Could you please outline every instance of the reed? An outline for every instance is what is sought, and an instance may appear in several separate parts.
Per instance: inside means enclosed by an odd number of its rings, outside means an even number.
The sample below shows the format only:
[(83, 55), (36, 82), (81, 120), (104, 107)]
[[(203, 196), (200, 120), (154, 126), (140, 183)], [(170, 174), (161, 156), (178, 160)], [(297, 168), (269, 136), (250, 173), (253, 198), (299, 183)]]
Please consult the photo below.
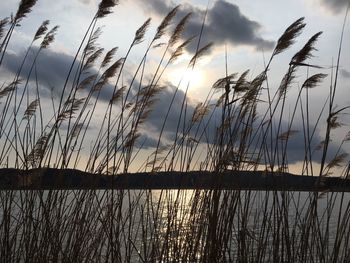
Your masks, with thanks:
[[(193, 71), (201, 57), (205, 55), (215, 43), (203, 43), (204, 26), (207, 18), (205, 12), (199, 36), (183, 40), (183, 33), (192, 14), (186, 14), (173, 24), (181, 6), (174, 7), (161, 22), (139, 61), (132, 61), (137, 68), (130, 72), (129, 67), (131, 50), (144, 41), (151, 23), (149, 18), (137, 29), (126, 53), (120, 56), (117, 46), (106, 52), (98, 43), (101, 33), (101, 18), (111, 15), (118, 2), (111, 0), (102, 0), (88, 26), (61, 85), (58, 99), (52, 98), (52, 108), (44, 108), (47, 103), (41, 94), (38, 67), (40, 57), (55, 39), (59, 26), (50, 27), (49, 20), (45, 20), (38, 28), (16, 72), (0, 87), (0, 166), (26, 170), (43, 167), (60, 168), (76, 168), (100, 175), (107, 175), (114, 179), (121, 173), (140, 171), (151, 173), (179, 171), (188, 172), (197, 170), (215, 172), (219, 182), (221, 173), (228, 170), (245, 171), (288, 172), (290, 167), (288, 159), (292, 137), (301, 134), (305, 143), (304, 158), (300, 171), (301, 175), (318, 176), (320, 185), (323, 178), (335, 172), (347, 179), (349, 175), (349, 160), (342, 147), (350, 138), (348, 132), (340, 143), (332, 140), (332, 131), (342, 126), (341, 114), (347, 112), (350, 106), (336, 107), (335, 95), (338, 88), (338, 76), (342, 45), (340, 41), (336, 66), (330, 70), (331, 81), (327, 80), (322, 68), (310, 62), (322, 32), (315, 33), (290, 60), (287, 71), (278, 87), (270, 87), (268, 73), (274, 60), (293, 45), (306, 26), (303, 18), (298, 19), (283, 32), (262, 72), (256, 76), (251, 76), (249, 70), (241, 73), (229, 73), (227, 66), (224, 76), (214, 83), (205, 100), (193, 107), (187, 96), (191, 83), (185, 83), (183, 78), (172, 91), (169, 105), (159, 117), (159, 129), (154, 146), (151, 151), (142, 146), (147, 142), (142, 139), (149, 119), (162, 93), (169, 90), (164, 74), (192, 41), (197, 41), (195, 54), (188, 62), (187, 71)], [(345, 262), (350, 256), (350, 203), (348, 193), (231, 190), (71, 190), (16, 190), (0, 191), (0, 261), (7, 262), (86, 262), (316, 262)], [(14, 17), (0, 20), (0, 68), (7, 53), (14, 30), (35, 7), (36, 1), (22, 0)], [(311, 126), (309, 106), (311, 93), (323, 81), (329, 81), (329, 93), (315, 123)], [(170, 115), (175, 106), (178, 112), (172, 139), (167, 137), (166, 126), (174, 123)], [(316, 130), (322, 125), (326, 127), (323, 141), (314, 147)], [(156, 50), (161, 54), (154, 70), (150, 70), (149, 57)], [(300, 68), (321, 70), (310, 76), (301, 74)], [(294, 129), (296, 118), (301, 120), (303, 128), (300, 132)], [(294, 82), (297, 74), (305, 79), (299, 88)], [(28, 185), (37, 178), (30, 177), (22, 179), (21, 184)], [(29, 74), (23, 77), (24, 63), (30, 64)], [(291, 89), (298, 89), (295, 99), (288, 96)], [(330, 145), (338, 148), (336, 154), (330, 157)], [(97, 131), (92, 135), (92, 124), (97, 125)], [(102, 98), (103, 94), (110, 94), (106, 102)], [(184, 83), (186, 87), (184, 93), (179, 90)], [(286, 112), (287, 106), (292, 109), (291, 113)], [(318, 161), (317, 152), (322, 152)]]

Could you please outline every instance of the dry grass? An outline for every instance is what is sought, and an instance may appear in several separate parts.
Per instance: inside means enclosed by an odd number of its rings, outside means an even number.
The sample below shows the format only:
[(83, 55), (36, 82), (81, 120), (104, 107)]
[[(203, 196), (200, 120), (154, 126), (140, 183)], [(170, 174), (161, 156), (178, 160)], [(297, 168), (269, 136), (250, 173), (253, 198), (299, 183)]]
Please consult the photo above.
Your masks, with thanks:
[[(317, 86), (326, 76), (323, 72), (306, 77), (296, 99), (292, 104), (292, 116), (285, 110), (290, 104), (288, 93), (295, 85), (296, 74), (301, 67), (320, 68), (309, 63), (321, 33), (316, 33), (291, 59), (287, 71), (278, 87), (270, 87), (268, 74), (272, 60), (292, 46), (306, 25), (302, 17), (289, 26), (279, 39), (264, 70), (255, 77), (250, 77), (249, 72), (226, 74), (216, 82), (205, 100), (192, 110), (186, 96), (190, 83), (186, 83), (187, 87), (180, 106), (174, 104), (183, 81), (181, 80), (171, 96), (170, 103), (159, 120), (160, 128), (156, 145), (151, 154), (143, 149), (142, 136), (150, 114), (165, 88), (162, 79), (164, 73), (173, 62), (180, 57), (190, 42), (197, 40), (197, 50), (188, 63), (187, 70), (193, 70), (198, 60), (209, 51), (213, 44), (201, 43), (205, 17), (199, 37), (183, 40), (183, 33), (192, 14), (185, 15), (173, 25), (179, 6), (170, 11), (158, 27), (130, 79), (123, 79), (131, 50), (145, 39), (151, 20), (147, 19), (138, 29), (125, 55), (117, 54), (117, 47), (106, 52), (97, 45), (102, 32), (99, 26), (101, 18), (111, 14), (118, 2), (110, 0), (102, 0), (83, 37), (62, 84), (58, 98), (52, 98), (51, 108), (44, 108), (36, 65), (44, 49), (50, 48), (59, 26), (50, 27), (47, 19), (40, 25), (16, 72), (10, 81), (0, 84), (0, 166), (22, 169), (42, 167), (63, 168), (79, 168), (97, 174), (106, 174), (115, 177), (121, 172), (140, 171), (148, 172), (205, 170), (219, 173), (226, 170), (247, 171), (288, 171), (289, 141), (298, 134), (302, 134), (305, 142), (303, 169), (300, 173), (312, 176), (327, 176), (349, 159), (341, 150), (341, 146), (349, 140), (349, 133), (345, 136), (336, 155), (330, 157), (331, 131), (341, 126), (340, 117), (349, 107), (335, 108), (339, 62), (331, 72), (330, 93), (315, 125), (311, 126), (309, 118), (309, 91)], [(281, 191), (262, 192), (256, 191), (227, 191), (219, 190), (185, 190), (140, 191), (123, 190), (45, 191), (0, 191), (0, 259), (5, 262), (83, 262), (302, 262), (345, 262), (349, 257), (350, 210), (348, 193), (304, 193)], [(15, 27), (29, 15), (36, 2), (22, 0), (13, 18), (0, 20), (0, 68), (7, 51)], [(169, 143), (165, 135), (165, 128), (170, 122), (169, 116), (174, 107), (179, 107), (180, 114), (175, 124), (174, 140)], [(324, 119), (326, 129), (324, 139), (317, 149), (322, 153), (320, 160), (315, 160), (316, 149), (312, 148), (316, 130)], [(154, 49), (164, 50), (154, 72), (148, 69), (148, 56)], [(299, 116), (304, 128), (296, 134), (293, 124)], [(112, 90), (106, 103), (100, 98), (106, 88)], [(28, 75), (23, 77), (23, 66), (26, 62), (31, 65)], [(93, 124), (97, 124), (98, 130), (92, 141), (90, 131)], [(341, 175), (347, 178), (349, 174), (349, 163)], [(313, 167), (316, 162), (320, 164), (319, 172)], [(33, 61), (28, 54), (33, 51), (35, 55)]]

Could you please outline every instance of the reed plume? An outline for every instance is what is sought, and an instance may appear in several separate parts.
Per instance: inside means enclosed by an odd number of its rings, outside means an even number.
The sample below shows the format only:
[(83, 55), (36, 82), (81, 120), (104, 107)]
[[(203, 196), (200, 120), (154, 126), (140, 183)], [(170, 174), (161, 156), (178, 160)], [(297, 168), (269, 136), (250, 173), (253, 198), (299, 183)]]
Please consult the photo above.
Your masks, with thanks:
[(140, 133), (132, 132), (130, 132), (127, 136), (126, 140), (124, 144), (125, 149), (126, 148), (130, 148), (134, 145), (136, 141), (141, 135)]
[(289, 26), (278, 40), (272, 56), (278, 55), (279, 54), (283, 52), (290, 47), (290, 46), (294, 44), (295, 40), (301, 33), (306, 24), (304, 22), (304, 17), (302, 17), (297, 20)]
[(81, 99), (75, 98), (73, 98), (66, 101), (65, 106), (63, 111), (58, 115), (57, 120), (59, 122), (63, 121), (67, 119), (71, 119), (75, 113), (79, 110), (80, 106), (82, 105), (85, 100), (85, 98), (79, 98)]
[(235, 81), (233, 86), (232, 87), (233, 90), (237, 93), (246, 92), (249, 88), (249, 84), (247, 80), (246, 79), (249, 72), (249, 70), (245, 70), (247, 71), (243, 72), (237, 80), (238, 81)]
[(327, 164), (326, 169), (329, 170), (336, 167), (341, 167), (342, 163), (346, 160), (344, 159), (349, 155), (346, 153), (342, 153), (337, 155)]
[(350, 141), (350, 130), (346, 135), (344, 139), (345, 143), (346, 142)]
[(175, 16), (180, 6), (179, 5), (175, 7), (164, 17), (164, 18), (159, 26), (158, 25), (157, 31), (154, 37), (153, 42), (159, 39), (165, 34), (166, 30), (170, 24), (172, 20)]
[(316, 87), (326, 76), (327, 78), (327, 74), (318, 73), (320, 74), (315, 74), (310, 77), (307, 79), (305, 81), (302, 86), (302, 88), (310, 89)]
[(308, 41), (303, 47), (300, 51), (295, 54), (292, 59), (291, 62), (292, 65), (297, 65), (297, 66), (302, 63), (307, 59), (312, 57), (312, 51), (317, 50), (315, 47), (316, 42), (322, 33), (321, 31), (311, 37)]
[(11, 92), (15, 90), (16, 88), (22, 81), (21, 79), (17, 79), (15, 80), (8, 85), (1, 89), (0, 90), (0, 99), (5, 96), (6, 96)]
[(96, 78), (97, 78), (98, 74), (93, 74), (89, 76), (82, 80), (79, 84), (77, 88), (79, 90), (84, 89), (88, 86), (93, 83)]
[[(171, 25), (179, 7), (171, 11), (156, 30), (156, 35), (148, 46), (134, 75), (130, 78), (123, 68), (132, 46), (142, 42), (151, 22), (148, 18), (136, 32), (124, 58), (114, 58), (118, 48), (113, 48), (104, 55), (97, 42), (102, 30), (97, 27), (97, 20), (112, 12), (115, 1), (102, 1), (96, 14), (87, 30), (66, 77), (58, 108), (53, 94), (52, 109), (40, 108), (39, 72), (35, 69), (40, 60), (32, 62), (35, 81), (28, 77), (31, 85), (24, 89), (28, 107), (24, 109), (22, 99), (18, 100), (16, 87), (20, 87), (19, 73), (13, 83), (1, 85), (0, 98), (6, 98), (0, 113), (1, 134), (0, 165), (4, 167), (35, 168), (43, 165), (45, 173), (31, 177), (24, 175), (29, 186), (37, 179), (52, 180), (54, 189), (67, 181), (74, 183), (80, 178), (69, 170), (69, 176), (62, 175), (68, 170), (51, 169), (47, 167), (76, 168), (84, 167), (95, 174), (84, 176), (79, 183), (88, 182), (90, 189), (101, 184), (109, 189), (119, 185), (118, 172), (151, 171), (161, 185), (162, 174), (155, 174), (163, 170), (177, 177), (177, 171), (187, 171), (183, 179), (188, 175), (194, 186), (201, 178), (195, 170), (214, 175), (211, 187), (220, 186), (221, 176), (234, 172), (242, 175), (251, 170), (261, 175), (262, 182), (269, 181), (270, 173), (288, 171), (287, 142), (297, 131), (292, 129), (294, 114), (300, 106), (305, 144), (305, 159), (301, 174), (314, 175), (314, 156), (309, 156), (322, 114), (311, 131), (308, 116), (308, 99), (302, 101), (303, 90), (307, 99), (309, 89), (315, 88), (327, 75), (321, 73), (308, 76), (300, 88), (292, 116), (285, 125), (283, 109), (289, 103), (284, 95), (282, 107), (278, 107), (278, 87), (274, 96), (270, 98), (269, 65), (253, 79), (248, 79), (248, 72), (230, 74), (226, 65), (226, 75), (214, 83), (204, 102), (193, 105), (187, 93), (179, 90), (180, 83), (174, 90), (169, 106), (156, 113), (165, 115), (161, 130), (154, 131), (145, 123), (162, 89), (161, 77), (168, 64), (162, 60), (169, 56), (169, 64), (182, 54), (193, 38), (183, 40), (183, 32), (192, 14), (186, 14), (177, 25)], [(29, 261), (38, 262), (76, 261), (109, 262), (222, 262), (241, 261), (245, 262), (298, 261), (343, 262), (349, 258), (349, 207), (346, 195), (340, 194), (342, 202), (337, 202), (336, 193), (327, 194), (325, 210), (318, 193), (299, 193), (283, 189), (279, 191), (224, 190), (220, 188), (208, 190), (198, 189), (191, 191), (191, 196), (184, 196), (188, 191), (177, 190), (145, 191), (80, 189), (76, 190), (0, 191), (0, 258), (5, 262)], [(312, 67), (304, 61), (311, 57), (318, 33), (292, 59), (282, 87), (290, 85), (299, 66)], [(306, 25), (302, 17), (288, 27), (276, 44), (272, 57), (288, 49)], [(165, 34), (170, 35), (156, 72), (149, 72), (150, 51)], [(32, 41), (44, 38), (42, 48), (48, 48), (56, 32), (48, 31), (48, 22), (43, 21)], [(326, 175), (346, 161), (346, 154), (341, 154), (342, 146), (319, 174)], [(331, 101), (327, 129), (339, 127), (340, 112), (348, 108), (335, 110)], [(113, 92), (107, 102), (100, 98), (101, 90), (112, 78), (116, 79)], [(189, 62), (190, 67), (209, 50), (210, 44), (199, 50), (201, 44), (199, 39), (196, 53)], [(151, 140), (158, 139), (156, 147), (147, 148), (146, 139), (138, 145), (136, 141), (150, 134)], [(331, 140), (328, 134), (317, 148), (326, 150)], [(89, 128), (91, 123), (100, 128), (97, 137)], [(27, 121), (26, 128), (21, 127), (22, 110)], [(320, 177), (320, 187), (326, 186), (327, 178)], [(349, 162), (344, 169), (344, 177), (349, 177)], [(72, 89), (67, 96), (64, 88), (72, 83)], [(221, 95), (217, 101), (220, 108), (212, 108), (213, 101)], [(88, 71), (102, 60), (96, 72)], [(108, 104), (105, 115), (100, 116), (100, 110)], [(37, 115), (39, 110), (46, 114), (40, 120)], [(350, 141), (350, 131), (342, 141)], [(49, 176), (53, 170), (59, 173), (56, 177)], [(86, 93), (89, 97), (80, 99), (76, 97)], [(174, 115), (178, 124), (174, 131)], [(68, 126), (61, 122), (69, 119)], [(91, 140), (96, 141), (91, 150)], [(17, 174), (9, 180), (17, 180)], [(7, 45), (10, 34), (5, 37)], [(85, 162), (86, 152), (90, 158)], [(266, 108), (265, 116), (260, 112)], [(203, 21), (200, 40), (203, 32)]]
[(48, 48), (49, 45), (54, 41), (55, 35), (56, 34), (59, 27), (60, 26), (56, 26), (52, 28), (45, 36), (42, 42), (41, 41), (40, 49), (44, 49)]
[(33, 39), (33, 42), (37, 40), (43, 36), (47, 32), (49, 23), (50, 23), (49, 20), (45, 20), (40, 26), (36, 32)]
[(133, 45), (137, 45), (143, 42), (145, 34), (150, 24), (151, 20), (151, 18), (148, 18), (140, 28), (135, 32), (135, 36), (133, 41), (132, 44)]
[(185, 29), (186, 25), (188, 22), (188, 21), (192, 15), (192, 13), (189, 13), (183, 17), (177, 25), (174, 30), (169, 40), (169, 47), (171, 47), (175, 45), (181, 37), (182, 34)]
[(95, 29), (89, 39), (87, 44), (86, 45), (84, 49), (84, 53), (86, 56), (90, 56), (96, 49), (97, 45), (97, 43), (96, 43), (98, 39), (102, 33), (102, 31), (101, 27), (99, 27)]
[(34, 148), (32, 150), (28, 155), (26, 158), (32, 165), (32, 167), (36, 168), (41, 162), (44, 156), (45, 152), (45, 148), (47, 144), (48, 139), (49, 139), (48, 135), (44, 133), (37, 141), (35, 144)]
[(192, 123), (196, 123), (202, 120), (202, 118), (208, 114), (210, 112), (209, 105), (204, 105), (203, 103), (199, 103), (195, 108), (193, 113), (191, 121)]
[(104, 68), (110, 63), (115, 55), (116, 51), (117, 53), (118, 47), (115, 47), (113, 48), (107, 52), (102, 62), (100, 67), (103, 69)]
[(14, 24), (18, 24), (27, 14), (31, 12), (34, 5), (36, 4), (37, 0), (21, 0), (20, 4), (19, 5), (18, 9), (15, 16), (14, 15), (13, 22)]
[(285, 132), (284, 132), (278, 136), (278, 139), (281, 140), (289, 140), (290, 137), (298, 133), (300, 131), (296, 130), (289, 130)]
[(26, 119), (29, 119), (35, 114), (36, 110), (39, 105), (39, 100), (37, 99), (33, 101), (32, 101), (27, 108), (24, 113), (24, 117), (22, 118)]
[(102, 89), (102, 87), (106, 85), (110, 79), (114, 77), (119, 69), (123, 63), (125, 59), (124, 58), (120, 58), (105, 70), (100, 79), (93, 87), (94, 91), (97, 91)]
[(205, 55), (209, 52), (213, 45), (213, 43), (210, 43), (206, 45), (198, 50), (195, 54), (191, 59), (189, 65), (190, 66), (194, 66), (197, 60), (201, 58), (201, 57)]
[(236, 78), (237, 74), (238, 73), (233, 73), (223, 78), (218, 79), (212, 86), (212, 89), (217, 90), (222, 90), (226, 88), (226, 86), (232, 84), (234, 79)]
[(341, 127), (342, 125), (339, 121), (338, 115), (337, 115), (333, 113), (331, 113), (331, 115), (329, 117), (328, 122), (330, 129), (335, 129)]
[(115, 103), (122, 99), (122, 97), (124, 93), (125, 92), (127, 87), (125, 86), (122, 87), (115, 92), (115, 94), (113, 94), (112, 101), (112, 103)]
[(99, 5), (98, 10), (96, 14), (96, 18), (102, 18), (106, 16), (111, 13), (112, 13), (111, 9), (118, 4), (119, 1), (115, 0), (101, 0), (100, 4)]
[(5, 28), (6, 26), (9, 22), (9, 18), (5, 18), (1, 20), (0, 21), (0, 40), (1, 40), (4, 34)]
[[(284, 76), (281, 82), (279, 89), (279, 99), (284, 95), (285, 95), (290, 85), (295, 78), (295, 73), (298, 67), (303, 65), (306, 59), (313, 57), (312, 52), (313, 51), (317, 49), (314, 47), (316, 42), (322, 33), (323, 32), (318, 32), (311, 37), (303, 47), (303, 48), (296, 53), (292, 58), (290, 62), (290, 66), (287, 72)], [(317, 75), (317, 76), (311, 79), (311, 81), (320, 80), (321, 80), (323, 75)]]
[(191, 43), (194, 38), (195, 37), (190, 37), (177, 47), (176, 49), (171, 55), (170, 60), (169, 58), (169, 63), (172, 63), (183, 54), (185, 48)]
[(82, 68), (82, 72), (89, 70), (90, 68), (94, 66), (95, 61), (99, 59), (102, 55), (104, 50), (103, 48), (99, 48), (88, 57), (85, 62)]
[(79, 124), (75, 125), (72, 131), (72, 138), (78, 137), (79, 134), (84, 126), (84, 123), (77, 123)]

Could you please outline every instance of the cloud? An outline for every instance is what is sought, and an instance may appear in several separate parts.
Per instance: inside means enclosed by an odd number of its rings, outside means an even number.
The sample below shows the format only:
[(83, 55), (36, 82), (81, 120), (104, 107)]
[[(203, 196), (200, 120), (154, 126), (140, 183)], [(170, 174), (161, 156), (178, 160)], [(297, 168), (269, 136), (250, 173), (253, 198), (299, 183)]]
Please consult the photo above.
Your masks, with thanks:
[(346, 10), (347, 6), (348, 6), (349, 2), (348, 0), (321, 0), (322, 3), (328, 7), (335, 13), (339, 13)]
[[(241, 12), (240, 8), (236, 5), (223, 0), (219, 0), (214, 3), (213, 7), (209, 9), (204, 27), (203, 36), (201, 42), (204, 45), (212, 41), (216, 45), (223, 45), (227, 43), (236, 46), (242, 45), (254, 47), (257, 50), (261, 49), (268, 50), (273, 48), (275, 42), (264, 39), (260, 35), (260, 31), (262, 27), (259, 23), (250, 19)], [(178, 17), (182, 17), (191, 11), (193, 15), (191, 19), (187, 25), (184, 38), (187, 38), (200, 33), (205, 12), (204, 10), (189, 4), (183, 4), (178, 13)], [(160, 16), (164, 17), (174, 6), (170, 1), (156, 0), (152, 0), (148, 1), (140, 1), (143, 7), (149, 12), (155, 13)], [(190, 51), (195, 52), (196, 42), (195, 40), (189, 48)]]
[[(42, 50), (36, 60), (36, 67), (34, 68), (29, 76), (30, 71), (35, 55), (37, 52), (37, 48), (33, 48), (30, 52), (21, 71), (20, 78), (24, 84), (28, 77), (30, 81), (34, 83), (37, 79), (40, 85), (41, 95), (45, 97), (51, 97), (51, 91), (56, 95), (60, 96), (70, 67), (74, 59), (74, 57), (70, 55), (48, 49)], [(4, 59), (3, 65), (5, 69), (13, 74), (15, 74), (6, 81), (13, 81), (13, 76), (17, 73), (25, 55), (24, 49), (22, 52), (15, 53), (11, 52), (7, 52)], [(105, 101), (109, 101), (112, 95), (113, 87), (111, 84), (106, 84), (99, 95), (99, 98)], [(82, 74), (81, 81), (85, 78), (89, 76), (97, 73), (96, 69), (90, 68), (87, 72)], [(77, 70), (78, 60), (73, 68), (73, 73)], [(68, 88), (71, 84), (72, 74), (67, 86)], [(98, 95), (95, 92), (93, 96)], [(37, 76), (35, 73), (35, 68), (36, 70)]]
[[(156, 138), (151, 137), (150, 134), (144, 131), (143, 131), (141, 135), (137, 140), (135, 144), (135, 145), (137, 148), (148, 149), (154, 149), (157, 145), (158, 139)], [(160, 146), (162, 146), (161, 144)]]
[[(290, 136), (287, 146), (287, 151), (286, 160), (288, 160), (288, 163), (293, 164), (304, 160), (305, 156), (305, 152), (308, 150), (308, 146), (305, 144), (305, 140), (303, 132), (303, 127), (302, 122), (298, 122), (293, 125), (292, 129), (298, 132)], [(323, 139), (317, 130), (313, 137), (311, 143), (311, 152), (312, 160), (318, 163), (321, 161), (323, 152), (322, 149), (317, 149), (320, 145)], [(338, 147), (331, 143), (328, 148), (328, 152), (327, 156), (330, 158), (334, 157), (338, 150)], [(286, 128), (288, 126), (287, 123), (284, 123)]]
[[(53, 91), (60, 94), (65, 78), (68, 74), (68, 70), (73, 60), (72, 56), (62, 53), (55, 52), (49, 49), (41, 51), (39, 55), (36, 62), (36, 66), (32, 71), (29, 80), (34, 81), (36, 80), (35, 71), (36, 67), (38, 82), (46, 88), (49, 89), (53, 88)], [(3, 65), (10, 73), (16, 74), (22, 62), (25, 55), (25, 51), (16, 53), (8, 52), (5, 56)], [(35, 48), (30, 51), (28, 56), (22, 68), (20, 77), (24, 82), (27, 79), (34, 60), (35, 55), (37, 52), (37, 48)]]
[(340, 73), (344, 78), (350, 78), (350, 72), (344, 69), (342, 69), (341, 68)]
[(92, 3), (96, 4), (100, 1), (94, 0), (77, 0), (83, 4), (88, 5), (92, 4)]
[[(40, 94), (46, 98), (51, 98), (51, 89), (56, 96), (56, 99), (60, 97), (69, 69), (74, 58), (73, 56), (48, 49), (41, 51), (37, 59), (36, 67), (37, 75), (32, 71), (29, 78), (30, 84), (35, 82), (37, 77), (40, 88)], [(175, 90), (174, 86), (168, 83), (166, 88), (160, 93), (154, 109), (151, 113), (148, 122), (151, 128), (155, 130), (159, 130), (167, 109), (170, 104)], [(2, 74), (8, 76), (6, 82), (11, 82), (17, 73), (25, 55), (25, 49), (21, 52), (16, 53), (12, 52), (7, 52), (2, 65), (3, 69), (10, 73)], [(185, 94), (182, 90), (178, 90), (173, 102), (173, 105), (169, 114), (167, 124), (164, 131), (171, 133), (175, 133), (177, 126), (177, 121), (180, 115), (180, 110)], [(28, 77), (37, 49), (35, 48), (29, 54), (21, 71), (20, 78), (23, 86)], [(108, 83), (101, 91), (99, 98), (99, 102), (109, 102), (112, 96), (114, 86)], [(136, 80), (134, 80), (133, 88), (129, 96), (131, 99), (139, 87), (140, 83)], [(188, 120), (194, 110), (194, 106), (190, 102), (187, 106)], [(82, 76), (82, 79), (89, 75), (98, 73), (94, 68), (90, 68), (88, 75)], [(129, 72), (124, 72), (125, 83), (129, 83), (130, 76)], [(148, 136), (147, 142), (147, 146), (154, 145), (155, 142), (151, 140), (152, 136)], [(76, 68), (72, 68), (74, 73)], [(69, 88), (72, 83), (68, 83)]]
[[(181, 135), (183, 128), (183, 124), (188, 125), (191, 119), (196, 106), (186, 95), (183, 90), (178, 89), (174, 97), (176, 87), (169, 83), (165, 83), (166, 88), (157, 95), (157, 100), (148, 118), (141, 128), (142, 135), (137, 142), (137, 146), (141, 146), (145, 149), (156, 147), (161, 129), (170, 104), (172, 104), (164, 129), (161, 145), (167, 145), (172, 143), (175, 137), (178, 127)], [(68, 70), (73, 58), (72, 56), (50, 50), (45, 50), (38, 58), (37, 68), (38, 72), (38, 80), (43, 88), (48, 92), (51, 85), (55, 87), (54, 92), (59, 96)], [(204, 143), (214, 143), (214, 140), (217, 128), (221, 122), (221, 113), (220, 108), (211, 107), (211, 111), (204, 118), (203, 123), (207, 124), (205, 136), (200, 137), (203, 133), (204, 125), (199, 126), (195, 126), (191, 129), (190, 136)], [(288, 144), (287, 159), (290, 164), (303, 161), (305, 149), (303, 132), (292, 135)], [(15, 74), (23, 58), (23, 53), (11, 53), (6, 55), (3, 66), (9, 71)], [(99, 98), (100, 102), (107, 102), (111, 97), (112, 85), (108, 85), (103, 89)], [(313, 150), (322, 140), (321, 136), (316, 132), (311, 146)], [(31, 63), (26, 63), (22, 71), (22, 78), (26, 79), (30, 69)], [(316, 162), (321, 160), (322, 151), (315, 151), (312, 156)], [(184, 115), (181, 112), (182, 105), (184, 98), (187, 102), (186, 109), (186, 118), (183, 122)], [(337, 149), (332, 143), (329, 147), (329, 156), (333, 157)], [(302, 123), (295, 122), (292, 129), (302, 131), (303, 129)], [(251, 145), (253, 150), (260, 142), (256, 142)], [(32, 61), (33, 53), (28, 57), (28, 62)], [(288, 127), (288, 123), (282, 123), (282, 127)], [(91, 69), (90, 74), (96, 73), (95, 69)], [(35, 80), (35, 75), (31, 74), (31, 80)], [(135, 88), (139, 86), (139, 83), (135, 82)], [(135, 89), (130, 93), (135, 95)], [(179, 125), (180, 116), (182, 120)], [(215, 108), (215, 113), (211, 113)], [(214, 100), (211, 104), (215, 104)]]
[[(143, 130), (148, 136), (147, 147), (156, 147), (158, 136), (163, 123), (164, 118), (171, 102), (175, 89), (170, 83), (162, 93), (158, 94), (158, 99), (146, 123), (147, 128)], [(215, 143), (215, 139), (217, 128), (220, 124), (222, 120), (221, 113), (221, 108), (211, 107), (209, 113), (204, 117), (203, 121), (204, 125), (199, 126), (195, 125), (191, 130), (189, 136), (203, 143)], [(292, 130), (299, 131), (289, 137), (288, 145), (286, 158), (289, 164), (293, 164), (304, 161), (306, 149), (303, 131), (304, 128), (302, 122), (296, 120), (293, 125)], [(178, 121), (181, 115), (181, 107), (185, 94), (182, 90), (178, 90), (165, 125), (162, 140), (162, 145), (167, 145), (172, 143), (175, 137), (176, 130), (178, 129)], [(312, 138), (311, 145), (312, 157), (314, 162), (319, 163), (322, 158), (322, 150), (316, 150), (323, 139), (317, 130)], [(187, 107), (187, 116), (185, 122), (181, 121), (179, 129), (180, 135), (183, 128), (183, 123), (189, 124), (195, 108), (195, 106), (188, 97), (186, 98), (188, 102)], [(328, 148), (328, 161), (336, 155), (338, 148), (336, 145), (331, 143)], [(256, 151), (256, 147), (260, 148), (261, 141), (255, 141), (250, 145), (252, 152)], [(282, 127), (290, 127), (286, 121), (282, 121)], [(282, 150), (280, 149), (279, 157), (281, 162), (282, 156)], [(206, 125), (205, 136), (201, 136)], [(268, 135), (266, 144), (270, 145), (269, 137)], [(279, 144), (282, 142), (281, 139), (277, 139)], [(259, 118), (255, 124), (259, 125)], [(273, 135), (272, 138), (277, 138), (277, 135)], [(213, 102), (209, 104), (215, 104), (215, 100)], [(276, 141), (272, 142), (275, 146)], [(284, 133), (283, 129), (280, 133)], [(269, 162), (269, 160), (264, 161)]]

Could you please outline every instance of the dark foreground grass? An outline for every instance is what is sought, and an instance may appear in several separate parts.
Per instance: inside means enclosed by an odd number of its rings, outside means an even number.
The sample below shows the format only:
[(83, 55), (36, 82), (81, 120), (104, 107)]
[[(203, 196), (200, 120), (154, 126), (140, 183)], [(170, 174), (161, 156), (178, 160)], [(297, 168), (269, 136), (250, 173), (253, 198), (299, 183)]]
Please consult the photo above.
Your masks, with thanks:
[[(226, 74), (214, 84), (206, 99), (191, 110), (187, 95), (189, 83), (179, 103), (175, 103), (181, 83), (172, 91), (170, 103), (159, 118), (160, 126), (156, 147), (148, 152), (142, 139), (149, 115), (157, 102), (157, 97), (165, 91), (163, 75), (191, 42), (195, 42), (196, 52), (188, 62), (188, 71), (194, 70), (198, 60), (213, 46), (209, 43), (202, 43), (206, 16), (197, 38), (182, 39), (190, 14), (175, 20), (179, 7), (174, 7), (162, 21), (150, 41), (132, 73), (127, 70), (131, 51), (144, 40), (150, 21), (146, 20), (136, 32), (127, 52), (120, 57), (116, 47), (106, 52), (98, 44), (101, 19), (112, 12), (117, 2), (110, 0), (102, 0), (86, 31), (58, 90), (59, 96), (44, 99), (38, 69), (40, 56), (49, 49), (59, 29), (45, 20), (37, 30), (15, 74), (8, 76), (0, 89), (0, 166), (16, 172), (9, 180), (15, 180), (33, 169), (79, 169), (90, 174), (91, 180), (109, 179), (110, 188), (117, 188), (118, 175), (138, 171), (153, 178), (161, 173), (168, 175), (188, 176), (195, 171), (212, 174), (214, 186), (221, 177), (237, 174), (288, 174), (290, 140), (296, 133), (292, 126), (298, 118), (302, 123), (302, 136), (305, 148), (299, 174), (304, 183), (315, 181), (322, 187), (334, 179), (327, 177), (336, 171), (347, 185), (350, 165), (341, 149), (350, 138), (348, 133), (340, 142), (336, 154), (331, 156), (329, 149), (332, 144), (332, 132), (343, 124), (338, 119), (350, 106), (336, 107), (335, 95), (338, 88), (338, 76), (342, 45), (341, 40), (337, 62), (330, 70), (329, 94), (315, 123), (310, 120), (310, 91), (326, 78), (326, 74), (318, 72), (307, 75), (299, 87), (294, 87), (296, 77), (303, 68), (324, 71), (310, 62), (322, 32), (315, 33), (290, 60), (287, 71), (278, 87), (270, 87), (268, 73), (273, 60), (292, 46), (306, 25), (303, 18), (298, 19), (286, 29), (278, 40), (263, 71), (255, 77), (250, 76), (249, 72)], [(279, 191), (226, 190), (213, 188), (208, 190), (95, 190), (0, 190), (0, 258), (2, 262), (258, 262), (344, 262), (350, 258), (349, 235), (349, 197), (347, 193), (327, 192), (328, 187), (315, 192)], [(16, 13), (9, 19), (0, 20), (0, 70), (7, 57), (14, 31), (35, 6), (36, 0), (22, 0)], [(172, 138), (168, 138), (164, 128), (170, 123), (170, 112), (178, 106), (179, 112)], [(156, 49), (162, 53), (154, 70), (148, 70), (148, 56)], [(315, 146), (315, 138), (319, 127), (325, 127), (322, 142)], [(38, 178), (22, 176), (21, 184), (29, 185)], [(293, 87), (299, 90), (297, 98), (289, 98), (288, 93)], [(111, 97), (106, 101), (100, 97), (107, 88)], [(98, 131), (91, 135), (92, 124), (97, 125)], [(59, 179), (53, 175), (48, 178), (58, 183)], [(137, 183), (142, 186), (148, 180), (140, 179)], [(24, 73), (24, 65), (29, 65), (29, 72)], [(78, 171), (70, 179), (78, 176)]]

